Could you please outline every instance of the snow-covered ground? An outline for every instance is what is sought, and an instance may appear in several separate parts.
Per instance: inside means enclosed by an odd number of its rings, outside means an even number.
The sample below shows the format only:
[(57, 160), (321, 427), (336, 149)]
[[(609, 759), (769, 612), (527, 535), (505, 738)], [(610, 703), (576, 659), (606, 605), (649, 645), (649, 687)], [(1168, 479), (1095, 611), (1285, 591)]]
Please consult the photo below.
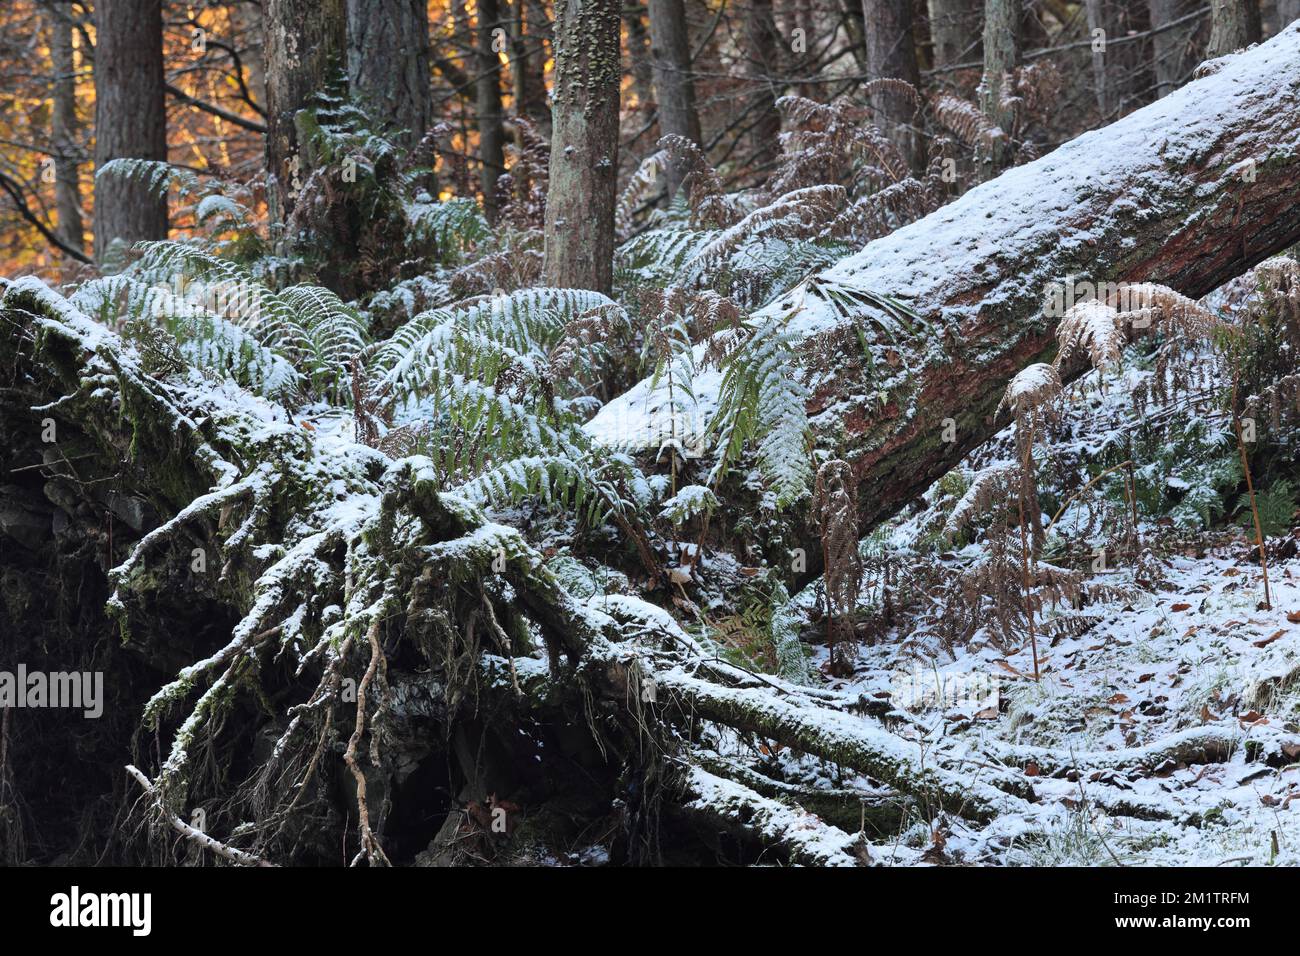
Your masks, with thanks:
[[(891, 644), (862, 649), (857, 676), (837, 684), (844, 691), (890, 701), (908, 715), (898, 731), (944, 754), (966, 753), (1025, 775), (1039, 799), (1028, 815), (1002, 817), (984, 831), (946, 834), (944, 852), (952, 862), (1192, 865), (1300, 863), (1300, 833), (1291, 817), (1293, 797), (1300, 797), (1300, 560), (1292, 558), (1270, 568), (1271, 609), (1262, 608), (1262, 577), (1255, 556), (1240, 542), (1216, 548), (1201, 557), (1175, 557), (1166, 562), (1167, 583), (1132, 602), (1089, 607), (1104, 620), (1085, 634), (1039, 646), (1039, 680), (1035, 680), (1031, 646), (1004, 655), (991, 646), (959, 649), (954, 660), (920, 667)], [(1231, 744), (1228, 760), (1156, 756), (1168, 743), (1221, 739)], [(904, 847), (933, 841), (926, 825), (899, 836)], [(1131, 812), (1165, 819), (1137, 819)]]

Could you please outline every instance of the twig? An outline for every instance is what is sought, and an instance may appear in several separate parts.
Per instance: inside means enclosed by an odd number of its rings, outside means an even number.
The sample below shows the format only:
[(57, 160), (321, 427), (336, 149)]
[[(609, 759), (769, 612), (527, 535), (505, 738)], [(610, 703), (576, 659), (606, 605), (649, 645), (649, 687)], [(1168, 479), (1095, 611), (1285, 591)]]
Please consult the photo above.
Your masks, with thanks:
[(204, 833), (164, 808), (152, 784), (143, 772), (132, 765), (127, 765), (126, 770), (146, 791), (154, 797), (156, 807), (165, 819), (179, 832), (188, 839), (226, 859), (238, 864), (248, 866), (271, 867), (276, 865), (253, 854), (229, 846)]
[(364, 773), (360, 769), (356, 758), (357, 746), (364, 732), (366, 723), (365, 719), (367, 692), (374, 679), (382, 653), (378, 638), (380, 620), (377, 615), (368, 631), (367, 636), (371, 650), (371, 658), (357, 692), (357, 713), (355, 727), (345, 754), (345, 762), (352, 774), (356, 784), (362, 849), (352, 861), (353, 866), (364, 853), (372, 863), (378, 860), (391, 867), (390, 862), (372, 831), (370, 824), (368, 805), (366, 801), (366, 781)]

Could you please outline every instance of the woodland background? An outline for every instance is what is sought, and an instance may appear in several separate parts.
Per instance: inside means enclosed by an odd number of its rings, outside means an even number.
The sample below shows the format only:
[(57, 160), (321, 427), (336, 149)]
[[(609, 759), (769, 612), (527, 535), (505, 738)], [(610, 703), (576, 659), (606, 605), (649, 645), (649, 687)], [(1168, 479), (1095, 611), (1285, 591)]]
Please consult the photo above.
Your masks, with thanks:
[[(222, 3), (8, 1), (0, 20), (0, 665), (106, 673), (110, 700), (96, 722), (66, 710), (5, 708), (0, 726), (0, 860), (10, 863), (312, 864), (1104, 864), (1126, 862), (1300, 863), (1285, 815), (1300, 792), (1300, 264), (1300, 0), (556, 0), (270, 0)], [(1072, 276), (1089, 291), (1053, 306), (1052, 290)]]

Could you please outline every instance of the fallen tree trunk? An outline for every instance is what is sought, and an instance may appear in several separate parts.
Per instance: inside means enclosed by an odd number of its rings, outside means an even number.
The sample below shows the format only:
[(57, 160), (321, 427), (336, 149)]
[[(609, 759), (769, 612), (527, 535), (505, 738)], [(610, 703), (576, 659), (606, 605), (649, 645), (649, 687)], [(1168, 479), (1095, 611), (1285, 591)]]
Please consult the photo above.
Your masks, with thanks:
[[(1089, 284), (1155, 281), (1197, 298), (1300, 239), (1300, 26), (1294, 24), (1260, 47), (1205, 65), (1209, 75), (1103, 129), (1080, 136), (1033, 163), (1008, 171), (932, 214), (867, 245), (861, 252), (810, 278), (754, 316), (755, 323), (782, 316), (798, 349), (817, 356), (808, 409), (817, 449), (850, 461), (860, 482), (858, 499), (862, 532), (896, 513), (1000, 427), (994, 413), (1008, 381), (1025, 366), (1052, 354), (1057, 317), (1043, 313), (1050, 290), (1074, 277), (1083, 300)], [(643, 442), (670, 433), (671, 404), (660, 386), (644, 382), (604, 408), (589, 428), (596, 434), (635, 433)], [(696, 381), (702, 431), (721, 384), (716, 371)], [(917, 316), (912, 322), (876, 306), (884, 295), (907, 305)], [(818, 548), (807, 548), (813, 568)]]

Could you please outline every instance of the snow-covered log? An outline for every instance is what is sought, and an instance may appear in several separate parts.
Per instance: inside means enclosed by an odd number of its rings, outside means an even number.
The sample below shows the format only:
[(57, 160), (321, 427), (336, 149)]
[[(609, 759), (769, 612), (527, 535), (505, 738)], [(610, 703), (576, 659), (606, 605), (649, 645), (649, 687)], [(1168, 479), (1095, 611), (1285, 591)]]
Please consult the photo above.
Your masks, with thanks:
[[(1082, 300), (1100, 283), (1159, 282), (1197, 298), (1300, 239), (1300, 24), (1292, 24), (1268, 42), (1202, 67), (1208, 75), (1102, 129), (1082, 135), (1034, 162), (1008, 171), (922, 219), (870, 243), (860, 252), (807, 280), (753, 316), (754, 323), (782, 320), (796, 347), (820, 355), (811, 376), (808, 412), (818, 448), (851, 462), (861, 482), (857, 498), (864, 531), (904, 506), (994, 431), (998, 401), (1015, 373), (1054, 352), (1057, 317), (1043, 308), (1067, 281)], [(667, 394), (647, 380), (608, 404), (588, 427), (601, 440), (633, 445), (672, 431)], [(698, 430), (717, 407), (722, 375), (712, 371), (695, 380)], [(915, 312), (915, 320), (877, 307), (880, 297), (891, 297)]]

